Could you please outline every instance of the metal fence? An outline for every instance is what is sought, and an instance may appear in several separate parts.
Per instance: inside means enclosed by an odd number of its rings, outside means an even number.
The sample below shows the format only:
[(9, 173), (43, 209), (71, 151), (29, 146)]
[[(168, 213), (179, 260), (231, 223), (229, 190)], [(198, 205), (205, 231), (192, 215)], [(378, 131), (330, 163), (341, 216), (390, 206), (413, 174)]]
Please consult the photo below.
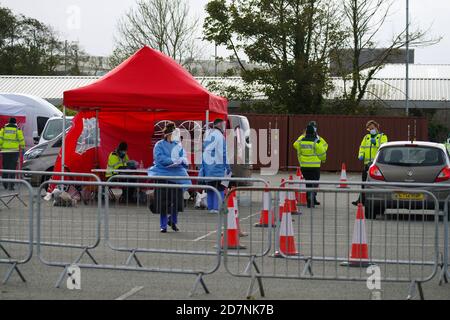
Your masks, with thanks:
[[(17, 267), (30, 261), (35, 243), (37, 255), (44, 265), (64, 268), (55, 286), (60, 286), (72, 264), (81, 268), (196, 275), (191, 295), (201, 286), (209, 293), (203, 276), (217, 272), (223, 260), (227, 272), (233, 276), (251, 279), (246, 297), (254, 297), (254, 286), (258, 285), (261, 295), (265, 295), (263, 284), (264, 278), (308, 280), (368, 281), (368, 271), (379, 272), (379, 280), (383, 282), (409, 283), (408, 299), (414, 298), (417, 290), (424, 299), (422, 284), (440, 274), (440, 282), (447, 281), (449, 272), (448, 198), (443, 200), (443, 195), (449, 190), (447, 185), (428, 185), (361, 183), (347, 182), (357, 188), (339, 188), (340, 182), (321, 181), (318, 188), (304, 188), (305, 181), (287, 181), (279, 187), (272, 188), (265, 179), (225, 179), (237, 184), (242, 181), (251, 182), (256, 186), (232, 188), (220, 206), (221, 214), (209, 212), (196, 203), (197, 196), (204, 191), (212, 192), (218, 199), (222, 196), (212, 185), (166, 183), (170, 181), (183, 180), (187, 177), (156, 177), (116, 175), (107, 182), (100, 182), (96, 175), (65, 173), (66, 179), (45, 181), (35, 192), (26, 181), (1, 179), (2, 182), (13, 182), (20, 186), (17, 198), (6, 198), (0, 214), (0, 252), (5, 254), (0, 263), (10, 265), (4, 283), (15, 270), (25, 280)], [(168, 226), (168, 234), (160, 233), (160, 212), (150, 207), (157, 199), (155, 190), (173, 191), (181, 190), (182, 198), (177, 197), (174, 204), (181, 200), (184, 208), (179, 214), (176, 224), (181, 231), (177, 233)], [(306, 192), (315, 192), (321, 205), (315, 208), (307, 208), (297, 202)], [(351, 204), (363, 192), (368, 200), (365, 206), (355, 207)], [(216, 178), (189, 177), (190, 180), (205, 184)], [(33, 226), (36, 226), (36, 240), (34, 236)]]
[[(13, 179), (1, 179), (2, 184), (11, 184), (15, 186), (15, 190), (5, 190), (0, 192), (0, 252), (0, 264), (6, 264), (10, 265), (2, 282), (5, 285), (15, 270), (22, 281), (27, 282), (18, 266), (26, 263), (31, 260), (33, 252), (33, 191), (30, 185), (25, 181)], [(24, 201), (27, 201), (27, 205)]]
[[(308, 192), (317, 192), (321, 206), (316, 208), (303, 208), (290, 204), (291, 194), (301, 190), (297, 188), (236, 188), (235, 193), (245, 192), (253, 194), (270, 193), (270, 208), (262, 208), (258, 202), (251, 201), (251, 207), (238, 209), (253, 213), (265, 209), (269, 212), (268, 229), (254, 228), (255, 219), (240, 225), (250, 236), (242, 240), (234, 251), (230, 251), (229, 247), (224, 247), (224, 264), (228, 272), (234, 276), (251, 278), (250, 286), (246, 296), (252, 296), (254, 284), (258, 281), (261, 295), (265, 295), (262, 285), (262, 278), (351, 281), (368, 281), (367, 267), (376, 266), (380, 272), (380, 281), (389, 282), (407, 282), (411, 284), (407, 298), (413, 298), (417, 287), (423, 299), (422, 283), (429, 281), (437, 274), (439, 266), (439, 243), (444, 242), (439, 235), (439, 202), (433, 194), (426, 190), (398, 188), (387, 189), (354, 189), (326, 188), (304, 189)], [(374, 219), (356, 219), (366, 211), (364, 207), (355, 208), (351, 203), (363, 190), (368, 198), (372, 195), (381, 203), (389, 204), (391, 212)], [(420, 212), (414, 211), (419, 208), (417, 201), (393, 199), (393, 195), (419, 195), (423, 196)], [(294, 211), (300, 214), (291, 218)], [(273, 218), (274, 232), (271, 231)], [(271, 243), (265, 243), (269, 237)], [(266, 236), (273, 233), (274, 237)]]

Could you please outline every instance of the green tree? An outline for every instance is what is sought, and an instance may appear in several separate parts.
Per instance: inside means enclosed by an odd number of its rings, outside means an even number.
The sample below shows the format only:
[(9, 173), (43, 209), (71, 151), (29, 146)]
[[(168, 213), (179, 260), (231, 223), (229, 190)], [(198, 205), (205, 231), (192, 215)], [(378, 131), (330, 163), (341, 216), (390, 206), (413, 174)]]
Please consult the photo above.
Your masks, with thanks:
[[(87, 56), (85, 52), (79, 48), (78, 44), (73, 42), (68, 43), (61, 40), (56, 32), (49, 26), (35, 19), (20, 15), (14, 15), (12, 11), (7, 8), (0, 7), (0, 74), (15, 75), (51, 75), (60, 74), (81, 75), (81, 64), (87, 60)], [(65, 64), (66, 68), (62, 68)]]
[[(242, 69), (242, 77), (246, 83), (261, 85), (271, 104), (286, 112), (293, 113), (319, 113), (323, 100), (323, 95), (330, 89), (329, 68), (329, 54), (341, 40), (344, 34), (341, 30), (339, 18), (336, 14), (337, 10), (333, 1), (313, 0), (259, 0), (253, 1), (237, 0), (233, 1), (219, 0), (213, 0), (208, 3), (206, 10), (208, 15), (204, 24), (204, 34), (206, 39), (219, 45), (224, 45), (233, 52)], [(254, 63), (261, 67), (247, 71), (240, 56), (242, 52)]]

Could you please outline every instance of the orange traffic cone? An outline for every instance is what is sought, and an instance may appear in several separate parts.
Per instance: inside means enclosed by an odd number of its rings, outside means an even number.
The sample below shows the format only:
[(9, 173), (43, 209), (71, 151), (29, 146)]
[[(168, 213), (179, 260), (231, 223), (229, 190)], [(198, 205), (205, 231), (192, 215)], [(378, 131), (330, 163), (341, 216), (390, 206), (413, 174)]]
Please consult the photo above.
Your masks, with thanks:
[[(300, 168), (297, 168), (296, 177), (297, 181), (301, 182), (302, 180), (302, 173)], [(301, 201), (301, 193), (302, 192), (298, 191), (294, 194), (296, 195), (296, 200), (299, 205)], [(299, 186), (299, 189), (301, 189), (301, 183)]]
[(239, 233), (236, 221), (236, 216), (234, 204), (234, 190), (233, 193), (228, 197), (228, 201), (227, 205), (228, 209), (227, 220), (227, 231), (226, 237), (222, 233), (221, 244), (221, 248), (223, 249), (225, 245), (225, 237), (226, 239), (226, 244), (228, 249), (245, 249), (245, 247), (240, 245), (239, 240)]
[[(307, 195), (305, 189), (306, 189), (306, 185), (304, 184), (300, 184), (299, 186), (300, 192), (297, 192), (298, 197), (297, 201), (297, 205), (303, 206), (307, 206)], [(301, 182), (305, 181), (302, 173), (300, 168), (298, 168), (297, 173), (297, 179)]]
[(290, 205), (289, 204), (288, 199), (286, 199), (281, 221), (280, 223), (279, 238), (279, 249), (275, 252), (274, 256), (277, 257), (289, 256), (298, 255), (297, 249), (296, 249), (294, 233), (291, 214), (289, 210)]
[[(279, 221), (281, 221), (283, 216), (283, 214), (285, 211), (286, 193), (285, 191), (280, 191), (279, 194)], [(282, 178), (281, 183), (282, 188), (284, 188), (285, 182), (284, 178), (283, 180)]]
[(239, 233), (239, 237), (244, 237), (248, 236), (248, 234), (241, 231), (239, 217), (238, 201), (237, 200), (236, 192), (233, 192), (231, 195), (233, 199), (233, 203), (235, 215), (237, 228)]
[(346, 166), (344, 162), (342, 165), (342, 167), (340, 181), (340, 183), (341, 181), (340, 188), (348, 188), (348, 185), (345, 183), (349, 180), (347, 180)]
[(354, 228), (352, 244), (350, 258), (348, 263), (342, 264), (354, 267), (369, 267), (368, 243), (367, 245), (366, 227), (365, 222), (364, 209), (363, 205), (359, 202), (358, 206), (356, 218)]
[[(301, 215), (301, 212), (297, 211), (297, 203), (295, 193), (294, 191), (288, 191), (287, 193), (289, 206), (289, 210), (292, 216), (293, 215)], [(289, 179), (291, 181), (293, 181), (293, 176), (291, 175)], [(295, 187), (291, 184), (290, 187), (291, 188)]]
[(255, 227), (269, 227), (269, 214), (271, 217), (271, 226), (275, 228), (275, 217), (274, 213), (270, 208), (270, 192), (266, 190), (263, 195), (263, 208), (261, 212), (260, 219), (259, 223), (255, 224)]

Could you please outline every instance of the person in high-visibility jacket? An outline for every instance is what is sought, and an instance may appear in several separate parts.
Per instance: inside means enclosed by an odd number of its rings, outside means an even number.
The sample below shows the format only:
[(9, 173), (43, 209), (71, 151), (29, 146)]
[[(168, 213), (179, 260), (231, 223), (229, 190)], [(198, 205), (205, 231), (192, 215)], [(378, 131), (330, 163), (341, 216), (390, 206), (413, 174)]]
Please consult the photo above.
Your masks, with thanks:
[[(312, 125), (308, 125), (304, 138), (300, 137), (294, 144), (294, 148), (296, 149), (300, 166), (305, 180), (314, 181), (320, 181), (320, 172), (321, 164), (326, 161), (326, 150), (323, 142), (318, 142), (316, 131)], [(316, 192), (307, 192), (307, 204), (308, 208), (314, 207), (321, 204), (316, 199)], [(318, 184), (307, 184), (306, 188), (317, 188)]]
[[(24, 152), (25, 147), (25, 143), (24, 136), (22, 130), (18, 128), (16, 118), (10, 118), (9, 123), (5, 125), (5, 127), (0, 130), (0, 147), (2, 155), (3, 163), (3, 168), (7, 170), (16, 170), (17, 164), (19, 158), (20, 152)], [(14, 190), (14, 183), (3, 183), (4, 189)], [(13, 174), (3, 173), (3, 179), (14, 179), (15, 175)]]
[[(358, 159), (364, 162), (364, 170), (362, 174), (362, 181), (365, 182), (368, 176), (368, 171), (381, 145), (388, 142), (388, 138), (385, 134), (380, 132), (380, 126), (375, 120), (371, 120), (366, 124), (366, 128), (369, 133), (365, 135), (361, 143), (358, 155)], [(360, 202), (364, 204), (365, 200), (364, 194), (362, 194), (357, 201), (352, 202), (353, 205), (357, 206)], [(364, 186), (361, 187), (364, 188)]]
[(118, 173), (114, 170), (126, 169), (129, 158), (127, 154), (128, 146), (126, 142), (121, 142), (118, 147), (118, 148), (109, 154), (108, 160), (106, 176), (106, 178), (109, 178)]
[[(328, 144), (324, 138), (318, 135), (318, 126), (316, 121), (312, 121), (307, 125), (313, 126), (315, 130), (316, 136), (316, 142), (322, 145), (326, 152), (328, 151)], [(302, 140), (305, 136), (306, 134), (306, 129), (303, 133), (297, 140), (298, 141)], [(294, 146), (295, 148), (295, 143)]]

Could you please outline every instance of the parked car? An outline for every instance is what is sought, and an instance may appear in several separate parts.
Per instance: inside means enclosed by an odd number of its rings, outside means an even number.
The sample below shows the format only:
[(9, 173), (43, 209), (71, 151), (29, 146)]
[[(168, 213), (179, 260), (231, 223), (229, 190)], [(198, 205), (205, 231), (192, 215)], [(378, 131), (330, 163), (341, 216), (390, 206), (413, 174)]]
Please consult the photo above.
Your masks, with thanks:
[[(367, 182), (387, 182), (441, 184), (448, 184), (447, 188), (430, 187), (410, 188), (429, 191), (436, 195), (441, 209), (443, 208), (446, 198), (450, 195), (450, 157), (449, 153), (444, 145), (435, 143), (414, 141), (415, 142), (407, 142), (391, 142), (382, 145), (379, 150), (372, 165), (370, 167)], [(419, 210), (420, 209), (434, 209), (434, 201), (428, 198), (426, 194), (405, 192), (405, 193), (366, 193), (365, 210), (366, 218), (375, 218), (377, 214), (384, 214), (385, 209), (392, 208)], [(388, 189), (393, 187), (375, 186), (368, 186), (367, 189)]]

